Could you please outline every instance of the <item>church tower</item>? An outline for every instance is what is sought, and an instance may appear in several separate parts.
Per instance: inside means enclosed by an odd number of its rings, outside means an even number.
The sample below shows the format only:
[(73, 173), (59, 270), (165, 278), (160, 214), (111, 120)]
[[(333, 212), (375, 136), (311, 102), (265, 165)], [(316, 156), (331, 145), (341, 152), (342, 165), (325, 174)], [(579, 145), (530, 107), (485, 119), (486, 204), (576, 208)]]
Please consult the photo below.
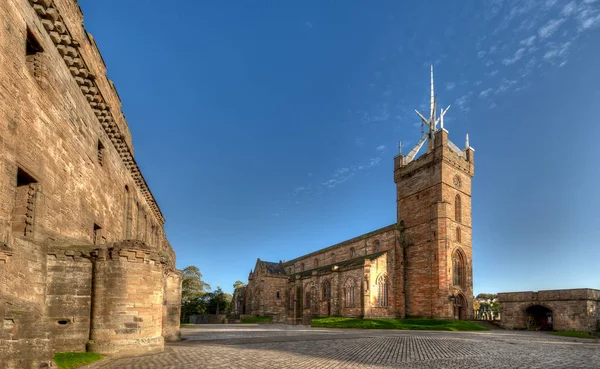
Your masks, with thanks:
[[(401, 151), (394, 159), (394, 177), (397, 193), (397, 220), (400, 231), (400, 240), (403, 256), (402, 279), (403, 286), (399, 286), (405, 294), (405, 316), (456, 319), (471, 319), (473, 314), (471, 191), (471, 181), (474, 175), (474, 149), (469, 146), (467, 134), (465, 148), (461, 150), (450, 141), (443, 120), (449, 106), (436, 117), (436, 98), (434, 94), (433, 65), (431, 71), (431, 90), (430, 113), (428, 119), (416, 111), (427, 131), (411, 151), (405, 157)], [(415, 160), (416, 155), (427, 140), (427, 152)]]

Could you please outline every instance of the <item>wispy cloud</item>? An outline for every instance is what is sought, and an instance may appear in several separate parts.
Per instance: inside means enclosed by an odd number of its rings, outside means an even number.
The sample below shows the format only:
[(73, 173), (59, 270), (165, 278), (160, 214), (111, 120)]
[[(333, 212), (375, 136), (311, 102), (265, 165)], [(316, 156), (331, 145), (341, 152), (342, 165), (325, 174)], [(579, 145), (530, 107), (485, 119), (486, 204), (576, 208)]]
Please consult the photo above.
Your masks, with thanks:
[(446, 90), (450, 91), (454, 89), (456, 86), (457, 85), (453, 82), (450, 82), (446, 84)]
[(557, 58), (564, 58), (566, 55), (571, 45), (571, 42), (565, 42), (567, 43), (559, 44), (560, 45), (555, 44), (551, 44), (547, 52), (544, 54), (543, 59), (547, 61), (549, 61), (553, 60)]
[(305, 21), (305, 26), (310, 29), (312, 29), (314, 25), (311, 22), (307, 21), (306, 23)]
[(528, 47), (532, 46), (535, 41), (537, 37), (534, 35), (520, 41), (520, 44), (526, 47)]
[(557, 19), (552, 19), (548, 21), (545, 25), (539, 28), (538, 33), (539, 37), (542, 39), (548, 38), (550, 36), (564, 23), (566, 22), (566, 18), (559, 18)]
[(383, 151), (387, 148), (386, 147), (385, 145), (380, 145), (376, 147), (376, 151), (382, 152)]
[(505, 65), (511, 65), (515, 63), (520, 60), (523, 56), (526, 50), (526, 48), (519, 48), (514, 54), (511, 58), (509, 58), (503, 59), (502, 63)]
[(491, 88), (487, 88), (489, 89), (486, 89), (480, 92), (479, 95), (480, 97), (484, 98), (488, 96), (492, 93), (493, 89)]
[(455, 103), (459, 108), (460, 110), (464, 112), (468, 112), (471, 110), (468, 104), (473, 94), (473, 92), (466, 93), (468, 94), (463, 95), (456, 99)]

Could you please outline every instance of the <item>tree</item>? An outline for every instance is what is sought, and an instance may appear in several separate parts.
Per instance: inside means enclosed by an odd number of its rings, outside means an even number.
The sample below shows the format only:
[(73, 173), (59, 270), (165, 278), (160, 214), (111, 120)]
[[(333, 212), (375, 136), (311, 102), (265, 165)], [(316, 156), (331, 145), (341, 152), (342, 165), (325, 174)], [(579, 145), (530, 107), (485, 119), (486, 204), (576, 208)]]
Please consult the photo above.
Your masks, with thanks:
[(243, 282), (239, 280), (237, 280), (233, 285), (234, 291), (239, 288), (244, 287), (247, 285)]
[(182, 270), (182, 297), (181, 322), (187, 322), (191, 314), (199, 313), (202, 314), (206, 312), (207, 308), (207, 303), (205, 296), (210, 289), (210, 285), (202, 280), (202, 275), (199, 269), (195, 266), (189, 266)]
[(208, 303), (207, 312), (210, 314), (222, 314), (226, 313), (229, 309), (232, 299), (232, 295), (223, 292), (221, 287), (217, 286), (217, 289), (209, 294), (208, 299)]
[(473, 307), (475, 318), (478, 319), (479, 317), (480, 302), (479, 301), (475, 299), (473, 302)]

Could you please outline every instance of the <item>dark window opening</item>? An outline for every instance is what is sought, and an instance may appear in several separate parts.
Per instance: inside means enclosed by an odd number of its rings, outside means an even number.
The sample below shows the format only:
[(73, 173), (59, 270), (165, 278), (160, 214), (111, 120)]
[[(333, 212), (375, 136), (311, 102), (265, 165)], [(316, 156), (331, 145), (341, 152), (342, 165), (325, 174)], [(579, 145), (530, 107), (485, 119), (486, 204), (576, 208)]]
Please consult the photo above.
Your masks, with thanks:
[(276, 293), (276, 299), (279, 300), (280, 298), (280, 293), (278, 290)]
[(97, 152), (98, 162), (101, 166), (103, 166), (103, 162), (104, 152), (105, 148), (100, 140), (98, 140), (97, 148)]
[(21, 168), (17, 168), (15, 199), (15, 203), (12, 215), (12, 228), (15, 233), (26, 237), (31, 236), (33, 232), (35, 209), (37, 186), (37, 181), (28, 173)]
[(375, 252), (379, 252), (380, 250), (380, 242), (378, 239), (375, 243)]
[(102, 241), (101, 229), (103, 229), (99, 226), (100, 225), (94, 224), (93, 229), (93, 244), (96, 245), (102, 243), (101, 241)]
[(40, 44), (31, 31), (28, 26), (27, 31), (25, 54), (27, 66), (30, 72), (34, 78), (38, 81), (41, 79), (41, 53), (44, 51)]
[(60, 325), (64, 325), (68, 324), (68, 320), (59, 320), (56, 322)]

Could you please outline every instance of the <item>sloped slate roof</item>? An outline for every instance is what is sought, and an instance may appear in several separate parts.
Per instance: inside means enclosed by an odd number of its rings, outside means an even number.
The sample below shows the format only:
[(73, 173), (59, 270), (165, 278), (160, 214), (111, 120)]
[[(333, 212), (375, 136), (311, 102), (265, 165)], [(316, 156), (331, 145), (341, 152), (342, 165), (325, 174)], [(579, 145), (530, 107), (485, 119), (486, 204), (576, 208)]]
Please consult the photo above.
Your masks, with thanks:
[(261, 261), (261, 263), (265, 266), (266, 270), (267, 273), (272, 274), (286, 274), (283, 264), (277, 262), (273, 262)]

